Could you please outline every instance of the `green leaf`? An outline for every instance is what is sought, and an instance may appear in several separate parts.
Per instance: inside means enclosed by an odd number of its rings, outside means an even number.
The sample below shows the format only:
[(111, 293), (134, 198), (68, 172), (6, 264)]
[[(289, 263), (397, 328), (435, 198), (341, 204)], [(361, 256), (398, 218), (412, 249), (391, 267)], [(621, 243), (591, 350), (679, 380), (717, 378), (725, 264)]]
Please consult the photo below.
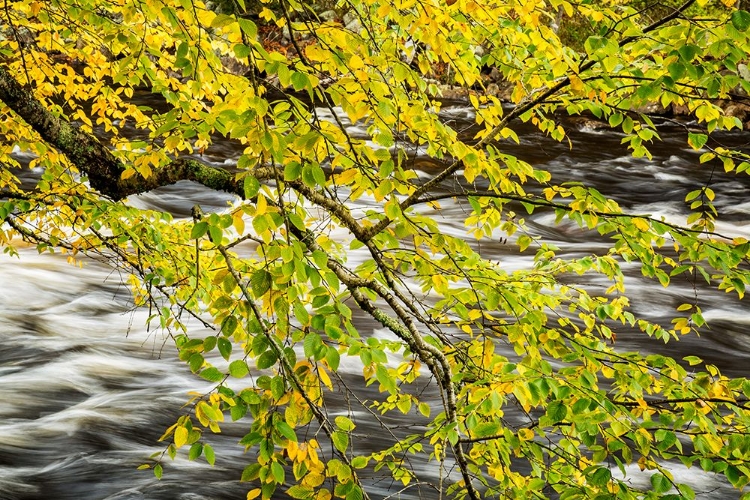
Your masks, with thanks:
[(212, 21), (210, 25), (211, 28), (220, 28), (235, 22), (235, 17), (229, 15), (223, 14), (217, 14), (215, 18)]
[(549, 403), (547, 410), (547, 414), (554, 423), (563, 422), (567, 415), (568, 410), (566, 405), (562, 401), (554, 400)]
[(314, 189), (318, 187), (317, 183), (314, 176), (312, 167), (309, 165), (305, 165), (301, 170), (301, 175), (303, 183), (308, 187)]
[(204, 362), (204, 357), (199, 353), (194, 353), (189, 358), (188, 362), (190, 369), (193, 373), (197, 373), (203, 366)]
[(621, 113), (614, 113), (609, 117), (608, 121), (611, 127), (616, 127), (621, 124), (624, 118), (623, 114)]
[(686, 68), (684, 64), (680, 61), (676, 61), (668, 65), (667, 69), (670, 75), (674, 81), (677, 81), (684, 77), (686, 73)]
[(346, 493), (345, 500), (363, 500), (363, 493), (359, 485), (353, 484), (352, 488)]
[(732, 13), (731, 18), (731, 23), (738, 31), (743, 32), (750, 28), (750, 15), (747, 11), (741, 10), (737, 10)]
[(235, 360), (230, 363), (229, 367), (229, 371), (230, 375), (236, 378), (242, 378), (246, 376), (249, 372), (247, 364), (244, 360)]
[(302, 165), (298, 162), (290, 162), (285, 165), (284, 172), (284, 180), (288, 182), (294, 181), (300, 178), (302, 171)]
[(634, 122), (630, 116), (626, 116), (622, 123), (622, 129), (625, 134), (630, 134), (632, 131), (634, 126)]
[(291, 76), (291, 82), (293, 87), (295, 91), (299, 91), (309, 87), (311, 82), (307, 74), (300, 72), (294, 71)]
[(253, 295), (257, 298), (261, 298), (272, 286), (272, 278), (270, 273), (264, 269), (258, 269), (251, 275), (250, 284)]
[(349, 443), (349, 437), (347, 433), (342, 431), (336, 431), (332, 434), (331, 438), (334, 446), (339, 452), (343, 453), (347, 450)]
[[(378, 364), (375, 371), (378, 382), (383, 385), (384, 388), (391, 393), (394, 394), (398, 391), (395, 380), (390, 374), (387, 368), (383, 364)], [(373, 350), (373, 353), (378, 352), (378, 351)]]
[(276, 364), (278, 358), (276, 354), (273, 350), (266, 350), (257, 358), (256, 363), (257, 368), (262, 370), (267, 369), (271, 367)]
[(230, 414), (233, 422), (241, 419), (247, 414), (248, 408), (245, 404), (237, 404), (230, 408)]
[(208, 223), (205, 221), (201, 221), (193, 225), (190, 238), (192, 239), (196, 239), (200, 238), (205, 235), (208, 230)]
[(589, 56), (592, 56), (595, 52), (604, 48), (607, 44), (607, 40), (600, 36), (589, 36), (584, 43), (585, 50)]
[(311, 332), (305, 336), (303, 344), (304, 352), (305, 356), (309, 358), (314, 358), (318, 350), (322, 343), (320, 336), (317, 333)]
[(702, 363), (703, 361), (702, 359), (696, 356), (690, 356), (682, 357), (684, 358), (682, 359), (688, 362), (690, 366), (694, 366)]
[(203, 370), (199, 375), (204, 379), (210, 382), (219, 382), (224, 378), (224, 374), (214, 367), (210, 367)]
[(260, 471), (263, 467), (258, 463), (254, 463), (245, 467), (241, 476), (241, 482), (247, 482), (256, 480), (259, 476)]
[(216, 465), (215, 464), (215, 453), (213, 449), (209, 444), (205, 444), (203, 448), (204, 455), (208, 464), (212, 466)]
[(605, 467), (599, 467), (595, 469), (594, 473), (589, 476), (589, 481), (592, 485), (600, 487), (605, 487), (610, 480), (612, 475), (610, 469)]
[(224, 359), (228, 361), (230, 357), (232, 350), (232, 343), (224, 337), (219, 337), (217, 343), (219, 352)]
[(678, 49), (678, 52), (683, 60), (688, 63), (692, 62), (693, 60), (700, 51), (700, 48), (695, 45), (689, 44), (685, 44)]
[(397, 199), (393, 199), (385, 204), (385, 212), (388, 217), (392, 220), (398, 219), (401, 215), (401, 208)]
[(328, 346), (326, 352), (325, 358), (329, 366), (333, 371), (337, 371), (339, 366), (340, 360), (340, 356), (336, 347), (332, 346)]
[(275, 425), (276, 430), (283, 436), (291, 441), (296, 442), (298, 441), (298, 439), (295, 432), (292, 428), (287, 422), (283, 421), (278, 421)]
[(200, 442), (195, 442), (191, 447), (189, 451), (188, 457), (191, 461), (196, 459), (202, 455), (203, 451), (203, 446)]
[(219, 245), (222, 243), (223, 231), (221, 227), (211, 225), (208, 229), (210, 239), (214, 244)]
[(316, 163), (311, 166), (313, 176), (315, 183), (319, 186), (325, 186), (326, 182), (326, 177), (324, 172), (320, 165)]
[(657, 448), (662, 451), (666, 451), (671, 447), (677, 442), (677, 438), (675, 433), (671, 431), (660, 429), (655, 434), (655, 439)]
[[(257, 35), (257, 26), (252, 20), (242, 17), (238, 18), (239, 25), (241, 29), (250, 40), (254, 40)], [(236, 0), (239, 2), (244, 3), (244, 0)], [(242, 10), (246, 10), (243, 5)]]
[(252, 48), (246, 45), (241, 43), (236, 43), (232, 48), (236, 58), (242, 60), (246, 58), (252, 54)]
[(242, 400), (248, 404), (260, 404), (261, 400), (260, 396), (255, 391), (251, 390), (243, 390), (240, 394)]
[(348, 418), (344, 416), (337, 416), (335, 419), (335, 423), (337, 427), (341, 430), (346, 432), (350, 432), (355, 429), (355, 423)]
[(309, 487), (303, 486), (299, 484), (295, 484), (289, 488), (286, 492), (289, 496), (295, 499), (307, 500), (313, 497), (315, 490)]
[(736, 487), (740, 487), (742, 484), (747, 482), (747, 479), (741, 471), (735, 466), (730, 464), (724, 472), (724, 474), (731, 484)]
[(683, 499), (688, 500), (694, 500), (695, 498), (695, 493), (694, 491), (689, 485), (685, 484), (679, 484), (678, 489)]
[(430, 406), (428, 403), (422, 402), (418, 404), (418, 410), (424, 417), (429, 418), (431, 411)]
[(209, 352), (215, 348), (217, 343), (217, 337), (215, 336), (209, 336), (204, 339), (204, 340), (203, 344), (205, 352)]
[(656, 493), (663, 493), (669, 491), (672, 487), (672, 483), (662, 473), (656, 473), (651, 476), (650, 481), (652, 486), (652, 490)]
[(481, 422), (475, 426), (471, 429), (473, 436), (479, 438), (488, 437), (498, 435), (503, 425), (499, 422)]
[(525, 234), (519, 236), (518, 240), (519, 250), (522, 252), (527, 249), (532, 242), (533, 242), (532, 238)]
[(157, 463), (154, 467), (153, 471), (154, 475), (157, 479), (161, 479), (163, 474), (163, 470), (162, 465)]
[(271, 467), (272, 476), (278, 484), (283, 484), (285, 479), (285, 472), (283, 467), (277, 462), (272, 462)]
[[(239, 324), (237, 318), (232, 314), (231, 314), (225, 318), (222, 323), (221, 332), (227, 337), (231, 336), (236, 330)], [(231, 346), (230, 349), (231, 352)]]
[(302, 326), (308, 326), (310, 322), (310, 318), (309, 314), (306, 309), (304, 304), (298, 301), (294, 303), (293, 308), (294, 314), (297, 319)]
[(284, 380), (281, 376), (274, 376), (271, 381), (271, 392), (274, 399), (279, 400), (285, 395), (286, 391), (286, 384)]
[(245, 175), (243, 182), (243, 190), (245, 199), (248, 200), (255, 198), (258, 194), (260, 189), (260, 184), (258, 180), (254, 176), (250, 175)]

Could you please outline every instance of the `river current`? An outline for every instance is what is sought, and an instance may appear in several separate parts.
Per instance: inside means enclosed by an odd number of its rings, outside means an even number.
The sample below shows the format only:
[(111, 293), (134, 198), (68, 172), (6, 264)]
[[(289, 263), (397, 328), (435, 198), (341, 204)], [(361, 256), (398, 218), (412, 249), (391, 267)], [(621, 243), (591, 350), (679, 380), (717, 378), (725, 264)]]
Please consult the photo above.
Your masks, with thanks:
[[(132, 310), (123, 278), (101, 263), (85, 259), (82, 269), (68, 264), (62, 255), (38, 255), (34, 248), (20, 248), (20, 259), (0, 254), (0, 500), (61, 499), (177, 499), (186, 500), (243, 498), (250, 486), (238, 481), (247, 460), (237, 442), (247, 429), (247, 421), (226, 425), (221, 435), (211, 437), (218, 456), (214, 468), (202, 461), (166, 460), (164, 477), (158, 481), (150, 471), (136, 470), (152, 453), (164, 450), (158, 436), (177, 418), (190, 390), (209, 389), (209, 385), (189, 372), (161, 333), (146, 330), (146, 311)], [(716, 230), (729, 236), (750, 235), (750, 178), (711, 172), (712, 165), (699, 165), (697, 153), (687, 148), (685, 123), (659, 122), (658, 129), (663, 141), (652, 146), (653, 159), (633, 159), (620, 144), (621, 136), (585, 121), (567, 123), (572, 146), (552, 142), (530, 129), (520, 130), (521, 145), (505, 144), (506, 150), (553, 174), (553, 180), (579, 181), (592, 185), (630, 211), (680, 221), (687, 212), (683, 197), (708, 182), (717, 194), (716, 205), (722, 219)], [(750, 317), (747, 304), (714, 290), (698, 289), (699, 303), (710, 326), (699, 337), (691, 335), (665, 345), (635, 332), (617, 335), (622, 349), (664, 353), (677, 358), (696, 354), (733, 376), (750, 376)], [(694, 283), (678, 279), (667, 289), (641, 278), (639, 268), (632, 266), (626, 279), (634, 313), (668, 324), (676, 305), (694, 300)], [(186, 181), (129, 200), (137, 206), (169, 211), (183, 218), (197, 202), (207, 211), (225, 209), (230, 198)], [(554, 215), (543, 211), (526, 218), (532, 232), (558, 245), (563, 256), (585, 255), (603, 248), (604, 242), (570, 224), (554, 225)], [(701, 499), (735, 499), (740, 495), (712, 474), (676, 467), (677, 481), (690, 483)], [(498, 242), (484, 246), (482, 251), (511, 268), (528, 265), (529, 261), (514, 245)], [(371, 498), (437, 498), (435, 491), (413, 490), (398, 494), (399, 486), (383, 480), (373, 485)], [(465, 234), (461, 217), (465, 207), (447, 202), (436, 216), (447, 232)], [(446, 102), (442, 111), (445, 119), (465, 124), (470, 135), (471, 111), (459, 102)], [(239, 152), (230, 144), (220, 144), (210, 149), (208, 159), (219, 165), (232, 165)], [(718, 138), (739, 146), (750, 137), (744, 132)], [(636, 467), (630, 480), (647, 488), (648, 476), (639, 475)], [(427, 171), (435, 167), (417, 153), (414, 164)], [(375, 325), (362, 321), (363, 334), (378, 335)], [(431, 463), (415, 464), (426, 477), (433, 474)], [(594, 281), (585, 285), (596, 288), (605, 284)]]

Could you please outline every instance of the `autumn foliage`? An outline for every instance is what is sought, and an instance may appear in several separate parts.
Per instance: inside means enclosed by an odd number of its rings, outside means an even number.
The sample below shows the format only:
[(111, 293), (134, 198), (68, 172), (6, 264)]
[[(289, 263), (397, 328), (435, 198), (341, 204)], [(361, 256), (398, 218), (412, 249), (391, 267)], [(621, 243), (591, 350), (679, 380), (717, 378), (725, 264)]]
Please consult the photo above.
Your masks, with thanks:
[[(530, 123), (557, 141), (567, 141), (556, 113), (592, 116), (619, 133), (634, 156), (647, 158), (659, 134), (645, 106), (683, 107), (698, 123), (685, 131), (685, 145), (701, 152), (695, 168), (716, 164), (725, 175), (748, 175), (748, 154), (714, 145), (711, 134), (743, 126), (719, 104), (750, 92), (750, 15), (732, 2), (687, 1), (654, 19), (625, 1), (507, 0), (350, 0), (337, 3), (330, 17), (314, 2), (236, 3), (230, 10), (197, 0), (5, 0), (0, 45), (0, 245), (11, 255), (21, 240), (78, 259), (95, 255), (124, 272), (136, 305), (147, 309), (175, 352), (198, 377), (216, 384), (209, 393), (196, 395), (163, 437), (165, 450), (146, 464), (159, 478), (177, 453), (215, 463), (211, 439), (228, 420), (246, 420), (248, 431), (238, 444), (247, 450), (248, 497), (275, 498), (279, 491), (297, 499), (369, 498), (367, 477), (389, 475), (400, 488), (418, 488), (433, 498), (695, 498), (691, 488), (674, 480), (673, 463), (720, 474), (739, 489), (750, 480), (750, 381), (728, 378), (695, 356), (680, 360), (619, 350), (617, 331), (631, 330), (668, 342), (701, 330), (705, 323), (698, 300), (679, 304), (667, 325), (637, 317), (630, 309), (622, 265), (634, 265), (666, 288), (677, 275), (698, 278), (740, 300), (750, 279), (748, 238), (717, 233), (716, 191), (706, 184), (686, 193), (685, 216), (673, 221), (628, 212), (593, 188), (556, 178), (503, 149), (517, 139), (517, 123)], [(227, 209), (207, 214), (197, 205), (189, 218), (134, 208), (126, 198), (185, 179), (235, 195)], [(523, 218), (542, 210), (606, 239), (608, 245), (597, 253), (570, 258), (528, 228)], [(476, 133), (467, 138), (439, 113), (446, 84), (462, 89), (474, 114)], [(500, 235), (530, 258), (527, 267), (511, 271), (483, 253), (481, 244)], [(588, 33), (581, 48), (561, 42), (553, 22), (562, 15), (584, 22)], [(214, 166), (204, 159), (220, 141), (233, 141), (244, 152), (228, 170)], [(465, 232), (457, 236), (441, 227), (440, 210), (460, 205)], [(439, 166), (427, 176), (415, 172), (410, 152), (416, 145)], [(384, 435), (361, 447), (358, 426), (379, 421)], [(488, 90), (485, 74), (492, 69), (501, 76), (510, 104)], [(632, 464), (650, 476), (650, 491), (639, 491), (627, 479)], [(419, 477), (408, 458), (430, 460), (437, 479)], [(271, 27), (286, 34), (284, 46), (269, 44), (258, 34)], [(333, 397), (349, 403), (347, 414), (331, 415), (326, 403)], [(607, 288), (595, 292), (581, 285), (592, 275), (606, 279)], [(40, 171), (32, 186), (15, 176), (23, 168)], [(343, 362), (356, 365), (357, 379), (345, 378), (339, 370)], [(392, 415), (408, 415), (408, 431), (393, 425)], [(158, 107), (139, 104), (138, 95), (158, 96)], [(378, 389), (377, 399), (360, 396), (367, 386)], [(365, 135), (354, 135), (345, 122), (357, 124)], [(388, 334), (372, 336), (373, 323)], [(19, 151), (33, 157), (19, 164)]]

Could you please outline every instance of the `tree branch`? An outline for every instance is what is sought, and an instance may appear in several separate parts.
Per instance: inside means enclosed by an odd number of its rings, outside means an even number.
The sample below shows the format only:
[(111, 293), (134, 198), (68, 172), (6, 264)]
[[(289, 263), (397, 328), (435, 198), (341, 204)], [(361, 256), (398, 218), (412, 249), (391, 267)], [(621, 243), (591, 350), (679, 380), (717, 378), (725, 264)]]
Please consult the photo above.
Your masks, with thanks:
[[(572, 68), (567, 76), (562, 77), (559, 81), (536, 96), (516, 106), (473, 147), (478, 150), (490, 143), (509, 123), (533, 108), (538, 106), (559, 91), (571, 84), (571, 74), (579, 75), (595, 66), (600, 61), (596, 60), (588, 60), (579, 67), (577, 71)], [(462, 160), (456, 160), (441, 172), (423, 184), (407, 197), (401, 204), (402, 211), (420, 197), (439, 185), (443, 181), (458, 171), (463, 165)], [(642, 36), (656, 29), (677, 17), (696, 1), (694, 0), (687, 0), (684, 4), (677, 8), (670, 14), (646, 27), (641, 34), (624, 38), (618, 42), (618, 46), (622, 47), (638, 39)], [(392, 221), (389, 217), (385, 217), (378, 224), (367, 229), (361, 241), (365, 242), (389, 226)]]
[[(22, 87), (5, 67), (0, 66), (0, 99), (40, 135), (43, 140), (52, 145), (69, 159), (88, 179), (92, 187), (102, 194), (115, 200), (120, 200), (130, 195), (142, 193), (183, 180), (193, 181), (215, 190), (228, 192), (244, 198), (243, 181), (228, 171), (216, 168), (194, 159), (175, 159), (165, 166), (157, 170), (148, 178), (137, 176), (122, 180), (122, 175), (126, 168), (120, 160), (94, 136), (85, 132), (75, 125), (51, 112), (30, 92)], [(273, 167), (258, 167), (252, 171), (259, 180), (273, 178)]]

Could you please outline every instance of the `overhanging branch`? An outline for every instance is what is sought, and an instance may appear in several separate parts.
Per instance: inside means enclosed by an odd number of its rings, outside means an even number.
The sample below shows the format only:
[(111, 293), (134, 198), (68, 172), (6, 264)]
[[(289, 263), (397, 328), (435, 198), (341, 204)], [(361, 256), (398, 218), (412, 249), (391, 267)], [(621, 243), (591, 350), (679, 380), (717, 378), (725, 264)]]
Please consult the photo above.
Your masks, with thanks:
[[(103, 195), (118, 201), (130, 195), (142, 193), (183, 180), (190, 180), (201, 184), (211, 189), (232, 193), (244, 199), (243, 181), (236, 179), (235, 175), (225, 170), (216, 168), (194, 159), (177, 159), (157, 170), (149, 177), (134, 176), (127, 179), (121, 179), (126, 166), (106, 147), (94, 136), (85, 132), (70, 122), (53, 114), (30, 92), (22, 87), (5, 67), (0, 66), (0, 99), (48, 143), (53, 146), (73, 163), (81, 173), (87, 176), (91, 186)], [(259, 167), (252, 172), (259, 180), (274, 178), (273, 167)]]

